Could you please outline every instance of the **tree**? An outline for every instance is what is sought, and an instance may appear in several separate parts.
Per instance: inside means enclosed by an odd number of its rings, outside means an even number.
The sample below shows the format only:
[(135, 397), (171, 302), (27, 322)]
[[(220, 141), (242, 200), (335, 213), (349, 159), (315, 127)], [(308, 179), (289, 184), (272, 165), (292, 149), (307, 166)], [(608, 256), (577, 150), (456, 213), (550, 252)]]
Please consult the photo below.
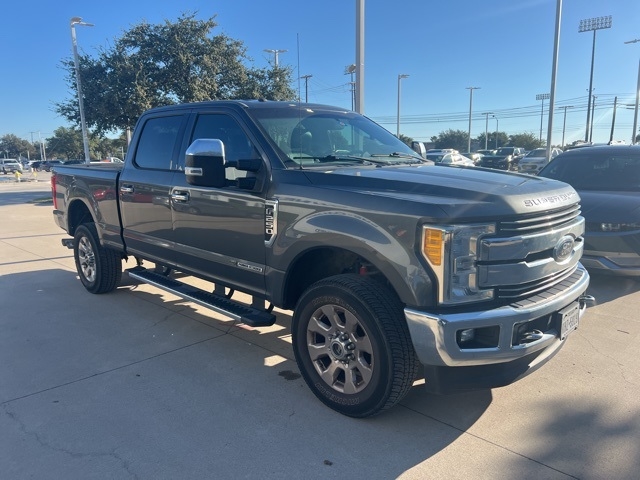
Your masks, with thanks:
[(439, 133), (438, 136), (432, 136), (431, 140), (434, 144), (436, 148), (452, 148), (463, 152), (467, 150), (469, 137), (466, 131), (449, 129)]
[(523, 133), (511, 135), (509, 138), (509, 145), (518, 147), (522, 147), (526, 150), (532, 150), (536, 148), (540, 148), (545, 146), (545, 142), (536, 137), (534, 133), (528, 132), (530, 133)]
[(404, 143), (409, 146), (411, 147), (412, 143), (414, 140), (413, 138), (403, 134), (400, 134), (398, 138)]
[(26, 140), (20, 138), (13, 134), (6, 134), (0, 138), (0, 156), (8, 158), (35, 158), (36, 154), (36, 149), (33, 144), (32, 144)]
[(81, 130), (73, 128), (59, 127), (54, 131), (54, 135), (46, 139), (48, 157), (54, 158), (71, 159), (77, 159), (84, 158), (84, 153), (82, 135)]
[[(248, 60), (244, 44), (223, 34), (211, 35), (212, 30), (217, 26), (214, 16), (206, 20), (197, 20), (194, 14), (182, 14), (175, 22), (167, 21), (156, 25), (145, 23), (136, 25), (115, 40), (112, 47), (101, 49), (97, 58), (79, 54), (79, 67), (82, 83), (86, 124), (100, 134), (132, 127), (141, 113), (150, 108), (170, 104), (220, 99), (261, 98), (280, 100), (291, 100), (297, 98), (292, 87), (292, 68), (280, 67), (269, 69), (255, 69), (245, 65)], [(74, 63), (71, 58), (62, 62), (72, 97), (55, 105), (56, 111), (72, 123), (80, 125)]]
[[(509, 142), (509, 136), (504, 132), (488, 132), (487, 137), (487, 149), (493, 149), (498, 148), (505, 145)], [(485, 143), (485, 134), (483, 133), (477, 137), (477, 141), (483, 150), (484, 149)], [(497, 141), (495, 140), (497, 135)]]

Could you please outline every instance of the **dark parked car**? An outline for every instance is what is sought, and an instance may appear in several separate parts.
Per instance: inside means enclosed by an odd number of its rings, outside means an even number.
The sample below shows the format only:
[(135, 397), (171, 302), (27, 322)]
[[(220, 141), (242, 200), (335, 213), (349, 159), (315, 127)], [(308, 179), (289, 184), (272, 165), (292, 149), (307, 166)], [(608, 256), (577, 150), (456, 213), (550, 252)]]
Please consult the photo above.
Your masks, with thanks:
[(39, 169), (48, 172), (50, 172), (52, 168), (56, 166), (61, 165), (64, 163), (62, 160), (46, 160), (46, 161), (40, 163)]
[(586, 220), (584, 255), (581, 261), (585, 267), (593, 272), (626, 275), (640, 276), (640, 145), (636, 146), (597, 146), (570, 150), (559, 155), (540, 172), (539, 176), (561, 180), (572, 185), (581, 197), (582, 214)]

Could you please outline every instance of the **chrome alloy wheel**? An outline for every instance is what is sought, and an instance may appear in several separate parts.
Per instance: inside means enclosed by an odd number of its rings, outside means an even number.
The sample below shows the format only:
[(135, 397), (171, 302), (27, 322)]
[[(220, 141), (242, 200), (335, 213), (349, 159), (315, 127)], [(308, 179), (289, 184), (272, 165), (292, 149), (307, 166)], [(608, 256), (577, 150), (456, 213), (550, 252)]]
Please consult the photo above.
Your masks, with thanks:
[(78, 243), (78, 258), (82, 274), (88, 282), (95, 282), (96, 278), (96, 263), (94, 250), (88, 237), (83, 236)]

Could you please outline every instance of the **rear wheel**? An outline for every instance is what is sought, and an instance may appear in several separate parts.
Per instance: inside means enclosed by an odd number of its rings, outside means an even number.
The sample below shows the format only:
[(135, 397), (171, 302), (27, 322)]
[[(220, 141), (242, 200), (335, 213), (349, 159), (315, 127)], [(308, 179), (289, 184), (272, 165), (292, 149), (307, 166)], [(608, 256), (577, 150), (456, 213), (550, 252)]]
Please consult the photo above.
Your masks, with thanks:
[(416, 376), (418, 365), (407, 327), (402, 314), (402, 305), (393, 292), (371, 279), (353, 275), (340, 275), (316, 282), (301, 297), (295, 310), (292, 325), (293, 348), (298, 365), (308, 386), (321, 401), (331, 408), (343, 414), (354, 417), (367, 417), (378, 413), (396, 404), (408, 393)]
[(102, 247), (99, 243), (97, 231), (94, 223), (89, 223), (78, 226), (74, 236), (74, 258), (78, 274), (83, 285), (89, 292), (97, 294), (110, 292), (118, 286), (122, 273), (122, 264), (120, 255), (115, 251)]

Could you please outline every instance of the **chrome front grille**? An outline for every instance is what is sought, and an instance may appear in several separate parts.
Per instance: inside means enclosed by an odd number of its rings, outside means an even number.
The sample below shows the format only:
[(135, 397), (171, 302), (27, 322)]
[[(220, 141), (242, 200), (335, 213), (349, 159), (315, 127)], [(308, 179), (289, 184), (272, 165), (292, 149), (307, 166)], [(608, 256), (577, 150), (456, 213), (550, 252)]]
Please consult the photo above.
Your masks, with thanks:
[(547, 212), (518, 217), (512, 220), (505, 220), (498, 223), (497, 227), (499, 235), (519, 235), (547, 230), (556, 228), (571, 221), (581, 213), (579, 204), (575, 204), (564, 208)]
[[(575, 204), (570, 206), (534, 215), (499, 221), (496, 234), (482, 239), (478, 255), (478, 288), (495, 288), (496, 298), (508, 301), (515, 301), (552, 290), (557, 285), (569, 278), (576, 270), (583, 251), (584, 218), (580, 216), (580, 204)], [(574, 239), (571, 257), (558, 259), (556, 249), (568, 238)]]

